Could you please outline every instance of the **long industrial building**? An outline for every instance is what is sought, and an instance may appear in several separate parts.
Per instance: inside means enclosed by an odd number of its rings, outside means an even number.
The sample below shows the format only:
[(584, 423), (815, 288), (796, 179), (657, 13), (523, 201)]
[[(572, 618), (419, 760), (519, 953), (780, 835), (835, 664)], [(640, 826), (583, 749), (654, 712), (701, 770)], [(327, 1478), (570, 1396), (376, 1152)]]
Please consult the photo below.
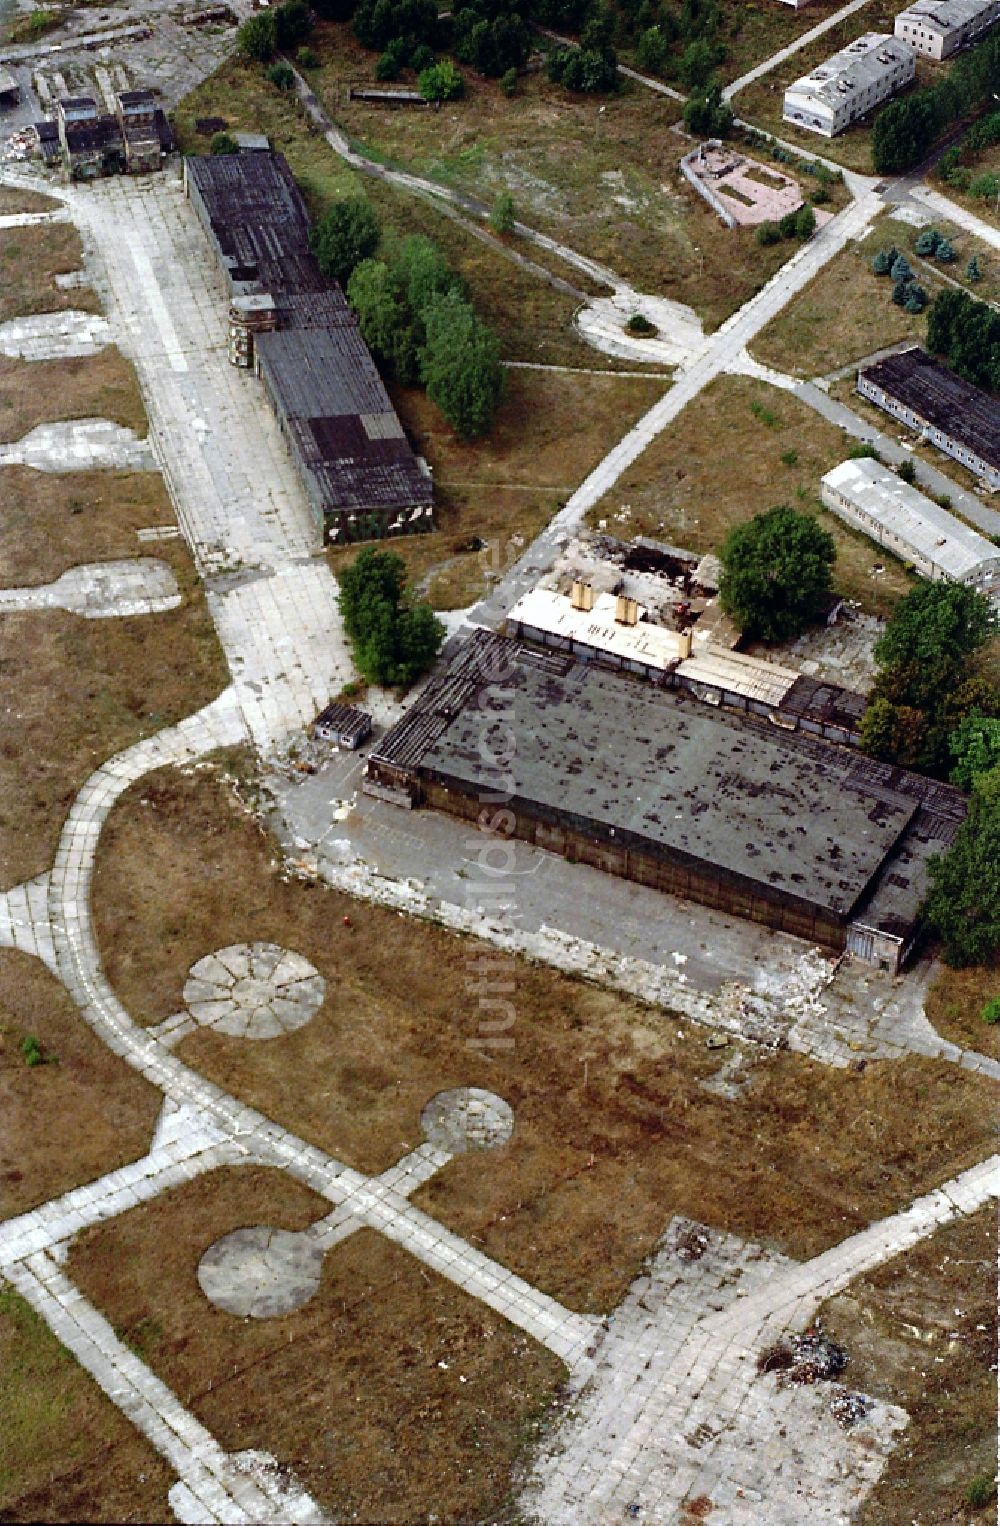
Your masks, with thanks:
[(233, 364), (253, 367), (265, 386), (291, 452), (315, 519), (318, 542), (346, 543), (433, 529), (432, 484), (429, 470), (412, 450), (341, 289), (323, 276), (309, 245), (310, 217), (283, 155), (257, 149), (238, 153), (185, 159), (185, 189), (209, 237), (230, 291), (229, 353)]
[(843, 462), (821, 478), (821, 500), (826, 507), (929, 578), (966, 583), (987, 595), (1000, 597), (1000, 548), (876, 461), (868, 459), (851, 459)]
[(995, 489), (1000, 487), (1000, 405), (988, 394), (966, 381), (917, 346), (891, 355), (858, 372), (856, 391), (931, 442)]
[(514, 835), (569, 858), (859, 956), (888, 969), (899, 968), (917, 937), (927, 857), (948, 845), (965, 814), (964, 798), (958, 791), (748, 714), (738, 715), (694, 697), (481, 630), (459, 648), (448, 666), (368, 756), (365, 789), (411, 807), (425, 804), (474, 821), (501, 801), (515, 816)]
[(910, 45), (887, 34), (866, 33), (789, 86), (784, 95), (783, 120), (828, 137), (835, 136), (903, 88), (915, 75), (915, 54)]

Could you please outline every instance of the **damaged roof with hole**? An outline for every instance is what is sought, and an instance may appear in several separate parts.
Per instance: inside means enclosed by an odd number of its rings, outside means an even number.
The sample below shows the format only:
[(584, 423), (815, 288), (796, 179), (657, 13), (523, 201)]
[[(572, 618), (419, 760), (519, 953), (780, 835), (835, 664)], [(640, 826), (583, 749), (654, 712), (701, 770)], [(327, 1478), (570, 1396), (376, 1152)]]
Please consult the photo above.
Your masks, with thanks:
[[(463, 792), (509, 792), (513, 807), (584, 830), (597, 839), (740, 876), (763, 890), (847, 919), (877, 881), (885, 863), (924, 806), (930, 782), (813, 738), (778, 730), (765, 720), (735, 714), (550, 652), (538, 653), (515, 642), (478, 632), (372, 754)], [(956, 792), (935, 785), (944, 817), (962, 819)], [(490, 758), (509, 743), (511, 756), (500, 768)], [(490, 710), (489, 681), (495, 673), (496, 710)]]
[(235, 294), (266, 293), (274, 297), (279, 327), (254, 335), (256, 363), (296, 459), (309, 495), (326, 517), (374, 511), (398, 515), (433, 502), (432, 480), (411, 448), (353, 314), (339, 286), (323, 277), (309, 247), (309, 214), (285, 159), (278, 153), (255, 151), (187, 159), (186, 172), (200, 214), (209, 225)]

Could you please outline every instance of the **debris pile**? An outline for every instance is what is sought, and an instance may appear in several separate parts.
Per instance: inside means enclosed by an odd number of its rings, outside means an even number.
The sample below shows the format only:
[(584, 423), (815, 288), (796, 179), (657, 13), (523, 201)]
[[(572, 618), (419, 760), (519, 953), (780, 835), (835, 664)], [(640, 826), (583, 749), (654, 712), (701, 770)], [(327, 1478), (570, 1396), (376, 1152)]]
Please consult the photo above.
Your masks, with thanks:
[(831, 1340), (824, 1330), (821, 1319), (817, 1319), (803, 1334), (777, 1341), (760, 1353), (757, 1365), (758, 1373), (777, 1371), (783, 1375), (778, 1380), (784, 1385), (810, 1385), (821, 1380), (834, 1380), (844, 1370), (848, 1359), (845, 1348)]
[(872, 1400), (863, 1394), (843, 1389), (830, 1403), (830, 1413), (842, 1428), (847, 1430), (856, 1422), (866, 1417), (872, 1407)]

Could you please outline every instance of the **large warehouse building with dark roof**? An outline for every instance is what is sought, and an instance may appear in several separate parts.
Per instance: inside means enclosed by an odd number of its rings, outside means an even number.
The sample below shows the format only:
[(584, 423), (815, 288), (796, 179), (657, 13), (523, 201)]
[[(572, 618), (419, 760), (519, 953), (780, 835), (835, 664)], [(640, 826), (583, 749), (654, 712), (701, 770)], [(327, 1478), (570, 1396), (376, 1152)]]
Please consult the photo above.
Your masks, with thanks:
[(290, 449), (323, 540), (344, 543), (433, 529), (430, 471), (412, 450), (342, 291), (323, 276), (309, 246), (310, 217), (283, 155), (254, 150), (185, 160), (185, 182), (188, 195), (212, 243), (230, 290), (230, 357), (236, 365), (252, 365), (264, 383)]
[(447, 668), (371, 752), (365, 773), (368, 791), (473, 819), (502, 800), (516, 817), (514, 834), (567, 857), (897, 969), (916, 940), (928, 855), (947, 846), (966, 812), (961, 792), (754, 716), (733, 714), (675, 690), (664, 690), (568, 656), (479, 631), (460, 648)]
[(856, 388), (858, 393), (913, 429), (995, 489), (1000, 487), (1000, 404), (986, 392), (964, 380), (918, 347), (914, 347), (888, 356), (859, 371)]

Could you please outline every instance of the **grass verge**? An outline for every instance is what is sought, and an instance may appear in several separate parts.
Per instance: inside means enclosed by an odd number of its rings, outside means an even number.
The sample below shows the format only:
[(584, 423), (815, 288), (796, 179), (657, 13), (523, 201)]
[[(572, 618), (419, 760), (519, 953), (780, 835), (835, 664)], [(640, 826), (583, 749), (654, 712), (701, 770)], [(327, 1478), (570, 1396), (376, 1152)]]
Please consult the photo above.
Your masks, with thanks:
[(0, 321), (42, 312), (81, 309), (90, 312), (100, 312), (100, 302), (95, 292), (86, 286), (63, 291), (55, 283), (55, 276), (77, 271), (83, 266), (83, 247), (77, 230), (69, 224), (55, 223), (23, 227), (0, 231)]
[[(652, 406), (665, 389), (663, 381), (517, 370), (508, 372), (508, 394), (489, 438), (472, 446), (462, 445), (421, 390), (397, 388), (393, 397), (412, 441), (434, 469), (437, 533), (395, 541), (392, 548), (405, 558), (412, 577), (425, 586), (436, 608), (466, 607), (487, 590), (486, 575), (493, 568), (492, 553), (468, 549), (477, 540), (506, 547), (511, 555), (533, 538), (631, 424)], [(335, 571), (357, 554), (356, 547), (330, 553)]]
[(71, 1254), (71, 1273), (116, 1326), (145, 1334), (145, 1358), (229, 1451), (253, 1447), (272, 1452), (337, 1520), (493, 1520), (507, 1493), (512, 1467), (539, 1408), (563, 1376), (562, 1363), (478, 1302), (372, 1231), (361, 1230), (326, 1256), (319, 1292), (304, 1307), (277, 1320), (236, 1319), (206, 1302), (194, 1275), (201, 1255), (216, 1238), (242, 1225), (264, 1223), (299, 1229), (330, 1207), (278, 1172), (228, 1169), (198, 1179), (83, 1235)]
[(11, 701), (0, 718), (0, 881), (3, 889), (45, 871), (52, 861), (62, 824), (73, 798), (91, 772), (114, 753), (193, 712), (216, 696), (228, 681), (228, 671), (197, 575), (183, 541), (158, 543), (154, 554), (171, 565), (183, 596), (182, 605), (164, 614), (90, 620), (57, 610), (6, 614), (0, 624), (0, 672)]
[[(0, 1113), (5, 1121), (0, 1148), (0, 1218), (10, 1218), (145, 1154), (163, 1100), (157, 1090), (109, 1049), (83, 1021), (65, 988), (39, 961), (16, 950), (0, 949)], [(38, 1039), (44, 1063), (28, 1066), (20, 1047), (28, 1035)]]
[(487, 946), (328, 889), (284, 877), (271, 842), (234, 802), (222, 778), (165, 770), (136, 785), (113, 810), (100, 841), (92, 901), (105, 970), (130, 1012), (149, 1023), (179, 1009), (189, 966), (211, 950), (251, 938), (269, 939), (304, 953), (327, 978), (326, 1001), (312, 1022), (277, 1042), (250, 1044), (201, 1028), (177, 1049), (184, 1061), (321, 1147), (367, 1172), (382, 1171), (421, 1141), (420, 1113), (428, 1099), (443, 1088), (480, 1085), (503, 1095), (515, 1109), (515, 1135), (500, 1157), (473, 1154), (454, 1160), (417, 1197), (428, 1210), (500, 1261), (577, 1308), (609, 1309), (618, 1302), (673, 1213), (682, 1213), (806, 1258), (986, 1154), (992, 1140), (992, 1092), (983, 1080), (944, 1062), (870, 1063), (862, 1073), (825, 1067), (791, 1053), (754, 1054), (755, 1085), (735, 1103), (703, 1090), (697, 1083), (719, 1067), (703, 1033), (664, 1012), (516, 959), (510, 963), (516, 1013), (513, 1048), (488, 1059), (470, 1046), (480, 1015), (469, 990)]
[(941, 1036), (966, 1048), (1000, 1059), (1000, 1025), (983, 1023), (982, 1010), (991, 998), (1000, 995), (1000, 957), (991, 965), (954, 970), (942, 964), (925, 1002), (926, 1015)]
[(4, 185), (0, 185), (0, 216), (9, 216), (57, 211), (61, 204), (57, 199), (25, 188)]
[(989, 1506), (970, 1515), (964, 1495), (977, 1474), (994, 1478), (996, 1467), (996, 1226), (995, 1207), (986, 1206), (970, 1217), (963, 1217), (856, 1282), (820, 1311), (830, 1331), (848, 1347), (849, 1363), (844, 1379), (850, 1386), (907, 1409), (911, 1420), (877, 1483), (857, 1514), (858, 1526), (897, 1526), (901, 1522), (996, 1522), (995, 1489)]
[(67, 419), (98, 418), (111, 420), (145, 436), (148, 425), (134, 368), (115, 346), (109, 346), (94, 356), (42, 361), (27, 361), (0, 356), (0, 443), (14, 442), (39, 425)]
[(174, 524), (174, 512), (162, 478), (157, 472), (86, 472), (59, 474), (45, 473), (19, 466), (0, 466), (0, 499), (5, 507), (0, 522), (0, 564), (6, 586), (21, 587), (53, 581), (74, 564), (148, 554), (161, 555), (161, 544), (143, 547), (136, 537), (137, 529)]
[[(844, 433), (787, 394), (750, 379), (723, 376), (705, 389), (653, 443), (589, 515), (591, 524), (604, 520), (613, 534), (648, 534), (700, 552), (717, 550), (730, 527), (779, 502), (814, 512), (837, 544), (834, 586), (868, 612), (884, 616), (912, 583), (899, 565), (882, 557), (869, 540), (852, 531), (819, 505), (819, 478), (846, 456), (850, 443)], [(875, 578), (871, 569), (884, 561), (884, 570)]]
[(166, 1497), (175, 1478), (167, 1465), (60, 1344), (26, 1302), (9, 1287), (0, 1288), (0, 1368), (5, 1376), (0, 1388), (0, 1516), (7, 1522), (171, 1522), (174, 1518)]

